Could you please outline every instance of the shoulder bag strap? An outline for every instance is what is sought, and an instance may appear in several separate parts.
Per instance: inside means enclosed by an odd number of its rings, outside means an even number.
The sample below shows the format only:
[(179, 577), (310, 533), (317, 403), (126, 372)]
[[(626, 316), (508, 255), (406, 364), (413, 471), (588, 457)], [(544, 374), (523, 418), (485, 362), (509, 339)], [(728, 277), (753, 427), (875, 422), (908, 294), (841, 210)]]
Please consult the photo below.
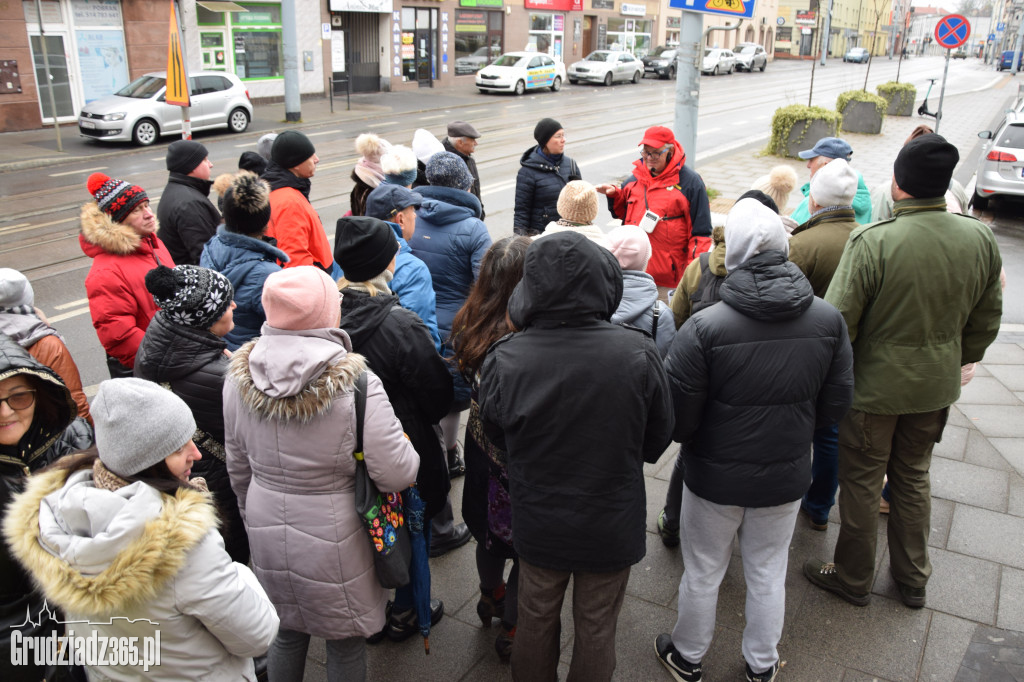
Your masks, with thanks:
[(354, 393), (356, 420), (356, 442), (354, 454), (355, 459), (363, 461), (363, 424), (366, 404), (367, 384), (367, 376), (364, 370), (357, 378), (354, 388)]
[(659, 323), (660, 311), (660, 301), (656, 301), (653, 310), (653, 322), (651, 331), (653, 340), (656, 342)]

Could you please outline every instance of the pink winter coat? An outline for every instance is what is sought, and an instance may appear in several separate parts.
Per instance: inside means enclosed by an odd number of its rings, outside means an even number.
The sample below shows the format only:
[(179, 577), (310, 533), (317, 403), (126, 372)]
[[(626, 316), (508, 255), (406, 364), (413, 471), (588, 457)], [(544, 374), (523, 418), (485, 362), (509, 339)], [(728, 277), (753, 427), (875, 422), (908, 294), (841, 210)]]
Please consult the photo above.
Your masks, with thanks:
[[(223, 394), (226, 464), (249, 538), (255, 572), (281, 617), (281, 627), (329, 639), (369, 636), (383, 629), (386, 594), (376, 578), (369, 538), (355, 512), (355, 411), (352, 390), (359, 373), (367, 369), (363, 356), (351, 352), (349, 336), (339, 328), (288, 332), (264, 324), (260, 337), (242, 346), (233, 356)], [(405, 436), (378, 378), (369, 371), (363, 441), (367, 471), (382, 491), (402, 490), (416, 480), (420, 459)]]

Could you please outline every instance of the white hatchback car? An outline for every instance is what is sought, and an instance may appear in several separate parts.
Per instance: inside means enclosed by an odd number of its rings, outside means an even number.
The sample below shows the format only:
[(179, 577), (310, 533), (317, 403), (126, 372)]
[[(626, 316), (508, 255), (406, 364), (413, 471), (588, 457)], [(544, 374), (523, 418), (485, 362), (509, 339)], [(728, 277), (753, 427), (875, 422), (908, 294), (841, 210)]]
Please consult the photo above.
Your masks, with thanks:
[(701, 72), (712, 75), (717, 75), (721, 73), (731, 74), (736, 67), (736, 56), (731, 50), (719, 48), (709, 48), (705, 50), (701, 68)]
[[(112, 95), (100, 98), (85, 105), (78, 118), (80, 136), (107, 141), (131, 141), (140, 146), (152, 145), (160, 136), (182, 133), (182, 107), (165, 103), (166, 72), (154, 72), (142, 76)], [(225, 127), (233, 133), (245, 132), (253, 116), (253, 107), (247, 90), (235, 74), (217, 71), (197, 71), (189, 77), (191, 127), (193, 131)]]
[(645, 68), (643, 62), (628, 52), (603, 50), (597, 50), (586, 56), (584, 60), (575, 63), (570, 66), (567, 73), (570, 83), (575, 84), (580, 81), (600, 83), (609, 86), (614, 82), (627, 82), (638, 83), (643, 77)]
[(491, 64), (476, 72), (475, 83), (481, 93), (496, 92), (513, 92), (517, 95), (521, 95), (528, 89), (550, 88), (554, 92), (560, 90), (565, 77), (565, 68), (563, 63), (554, 61), (549, 55), (535, 52), (510, 52), (502, 55)]

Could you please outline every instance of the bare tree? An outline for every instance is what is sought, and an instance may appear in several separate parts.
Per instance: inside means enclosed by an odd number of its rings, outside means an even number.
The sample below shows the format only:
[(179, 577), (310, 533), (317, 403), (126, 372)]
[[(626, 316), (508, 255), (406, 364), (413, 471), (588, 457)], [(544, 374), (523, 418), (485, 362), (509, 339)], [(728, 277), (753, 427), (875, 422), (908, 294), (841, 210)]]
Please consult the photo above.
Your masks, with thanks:
[(863, 90), (867, 92), (868, 79), (870, 72), (871, 63), (873, 59), (873, 50), (876, 42), (876, 38), (881, 18), (890, 0), (874, 0), (870, 10), (874, 16), (874, 28), (871, 34), (871, 42), (868, 48), (868, 59)]

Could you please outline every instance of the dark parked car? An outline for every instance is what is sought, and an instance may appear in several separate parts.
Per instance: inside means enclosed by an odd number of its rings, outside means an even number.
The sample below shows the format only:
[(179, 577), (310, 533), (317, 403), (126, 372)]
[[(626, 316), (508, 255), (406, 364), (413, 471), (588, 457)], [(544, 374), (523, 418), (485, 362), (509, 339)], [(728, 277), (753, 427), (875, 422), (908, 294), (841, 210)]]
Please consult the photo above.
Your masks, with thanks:
[[(1007, 50), (1002, 53), (997, 67), (997, 71), (1007, 70), (1011, 70), (1014, 56), (1014, 50)], [(1021, 71), (1024, 66), (1024, 55), (1022, 55), (1018, 62), (1018, 67), (1017, 72)]]
[(644, 69), (644, 75), (655, 75), (660, 79), (664, 78), (671, 79), (675, 79), (677, 68), (676, 62), (677, 56), (677, 47), (659, 46), (654, 49), (650, 54), (642, 58)]

